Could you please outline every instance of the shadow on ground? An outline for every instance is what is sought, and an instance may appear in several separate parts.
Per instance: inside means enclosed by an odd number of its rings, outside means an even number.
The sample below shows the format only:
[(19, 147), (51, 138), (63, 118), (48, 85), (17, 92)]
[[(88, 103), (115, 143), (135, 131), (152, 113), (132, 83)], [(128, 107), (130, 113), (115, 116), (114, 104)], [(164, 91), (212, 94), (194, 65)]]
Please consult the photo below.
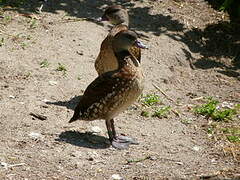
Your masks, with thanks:
[[(190, 52), (185, 48), (183, 51), (188, 59), (192, 59), (192, 65), (196, 68), (200, 69), (221, 68), (219, 72), (227, 76), (239, 78), (240, 74), (238, 71), (240, 68), (240, 35), (239, 31), (240, 25), (229, 22), (220, 21), (215, 24), (209, 24), (203, 29), (196, 28), (186, 29), (183, 24), (178, 21), (173, 19), (171, 16), (162, 14), (152, 14), (152, 7), (147, 6), (141, 7), (135, 7), (134, 1), (124, 0), (120, 0), (114, 3), (119, 4), (127, 8), (130, 16), (130, 27), (135, 30), (153, 34), (158, 36), (163, 33), (167, 35), (171, 38), (177, 41), (180, 41), (187, 45)], [(52, 0), (48, 0), (44, 6), (43, 11), (51, 13), (58, 13), (59, 10), (66, 12), (66, 15), (81, 18), (94, 22), (93, 20), (102, 15), (105, 6), (113, 4), (113, 1), (109, 0), (96, 1), (94, 0), (86, 0), (82, 1), (78, 0), (64, 0), (60, 1)], [(22, 0), (25, 2), (18, 8), (13, 7), (12, 10), (22, 12), (31, 12), (36, 13), (36, 8), (40, 6), (39, 1), (33, 0)], [(55, 102), (56, 105), (65, 106), (70, 109), (73, 109), (71, 102)], [(197, 53), (202, 56), (198, 59), (193, 59), (191, 53)]]
[[(204, 69), (216, 68), (220, 68), (224, 69), (218, 72), (231, 77), (235, 77), (240, 78), (240, 72), (238, 72), (240, 68), (240, 35), (239, 31), (240, 25), (221, 21), (216, 24), (210, 24), (203, 29), (199, 29), (195, 28), (184, 32), (183, 35), (179, 34), (168, 34), (168, 36), (176, 40), (176, 41), (180, 41), (186, 44), (192, 53), (199, 53), (201, 56), (201, 58), (193, 60), (193, 64), (195, 68)], [(184, 52), (187, 57), (191, 56), (191, 53), (185, 50)]]
[[(151, 14), (151, 7), (134, 7), (135, 3), (132, 1), (124, 0), (120, 0), (114, 3), (112, 1), (108, 0), (94, 1), (96, 0), (86, 0), (82, 1), (78, 0), (64, 0), (60, 1), (52, 0), (48, 0), (44, 6), (42, 11), (52, 13), (58, 13), (58, 11), (64, 11), (68, 17), (69, 16), (81, 18), (85, 18), (89, 21), (94, 22), (93, 20), (99, 17), (103, 14), (104, 8), (108, 5), (116, 4), (120, 4), (128, 10), (130, 17), (130, 27), (135, 30), (139, 31), (150, 32), (156, 35), (159, 35), (167, 31), (181, 31), (184, 29), (183, 24), (176, 20), (173, 20), (171, 16), (167, 15), (159, 14)], [(15, 7), (13, 2), (12, 5), (12, 9), (11, 6), (4, 10), (12, 11), (11, 10), (20, 12), (21, 13), (37, 13), (37, 9), (42, 4), (38, 1), (34, 0), (25, 0), (23, 4), (22, 4), (17, 9), (15, 4)], [(100, 24), (96, 22), (96, 20), (95, 23)]]
[(79, 103), (82, 96), (74, 96), (74, 97), (67, 101), (61, 101), (51, 102), (49, 101), (45, 103), (49, 105), (63, 106), (67, 108), (68, 109), (72, 109), (73, 111), (78, 103)]
[(82, 132), (72, 131), (64, 131), (66, 132), (62, 132), (56, 140), (56, 141), (68, 143), (76, 146), (89, 148), (94, 149), (104, 149), (110, 147), (110, 143), (108, 139), (102, 136), (99, 136), (94, 134), (90, 132), (80, 133)]

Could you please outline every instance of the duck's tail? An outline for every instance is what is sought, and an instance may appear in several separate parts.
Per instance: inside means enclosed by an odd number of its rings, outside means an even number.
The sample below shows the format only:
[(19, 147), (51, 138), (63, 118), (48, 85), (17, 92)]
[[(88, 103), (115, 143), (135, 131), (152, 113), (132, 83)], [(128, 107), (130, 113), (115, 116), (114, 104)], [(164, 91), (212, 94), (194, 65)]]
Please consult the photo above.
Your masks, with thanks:
[(69, 120), (69, 123), (71, 123), (79, 119), (80, 119), (80, 114), (81, 110), (79, 109), (81, 109), (80, 104), (78, 104), (74, 111), (73, 117)]

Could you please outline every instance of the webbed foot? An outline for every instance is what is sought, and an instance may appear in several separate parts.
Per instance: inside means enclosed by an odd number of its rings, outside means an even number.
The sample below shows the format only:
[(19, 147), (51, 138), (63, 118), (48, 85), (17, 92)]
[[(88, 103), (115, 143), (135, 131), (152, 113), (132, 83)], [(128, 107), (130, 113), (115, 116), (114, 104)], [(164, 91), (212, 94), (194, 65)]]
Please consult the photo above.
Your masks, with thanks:
[(134, 144), (135, 145), (139, 144), (136, 140), (130, 137), (121, 135), (116, 137), (111, 141), (113, 142), (111, 142), (113, 147), (117, 149), (128, 149), (130, 144)]

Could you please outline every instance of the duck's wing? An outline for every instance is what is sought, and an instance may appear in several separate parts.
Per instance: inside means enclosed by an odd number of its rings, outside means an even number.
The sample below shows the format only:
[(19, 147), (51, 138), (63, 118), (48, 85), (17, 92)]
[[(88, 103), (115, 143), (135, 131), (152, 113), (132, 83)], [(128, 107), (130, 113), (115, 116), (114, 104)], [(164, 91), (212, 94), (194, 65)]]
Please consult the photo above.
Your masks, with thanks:
[(82, 115), (84, 114), (90, 118), (95, 116), (96, 119), (100, 117), (96, 114), (98, 109), (100, 108), (106, 104), (114, 94), (118, 93), (119, 90), (122, 82), (125, 81), (123, 77), (118, 76), (118, 74), (113, 71), (112, 72), (108, 72), (101, 75), (97, 78), (88, 86), (75, 109), (74, 114), (70, 122), (72, 122), (80, 118), (81, 118), (81, 113)]
[(114, 66), (114, 64), (117, 68), (117, 61), (115, 57), (114, 53), (112, 49), (112, 38), (111, 36), (107, 36), (103, 41), (101, 45), (100, 51), (95, 62), (95, 68), (99, 75), (100, 75), (107, 71), (106, 70), (108, 66)]
[(118, 68), (118, 65), (117, 60), (114, 54), (112, 46), (112, 41), (114, 36), (121, 31), (127, 30), (129, 28), (125, 25), (117, 25), (111, 29), (108, 35), (103, 41), (101, 44), (100, 52), (99, 53), (95, 62), (95, 68), (99, 75), (105, 72), (114, 70)]

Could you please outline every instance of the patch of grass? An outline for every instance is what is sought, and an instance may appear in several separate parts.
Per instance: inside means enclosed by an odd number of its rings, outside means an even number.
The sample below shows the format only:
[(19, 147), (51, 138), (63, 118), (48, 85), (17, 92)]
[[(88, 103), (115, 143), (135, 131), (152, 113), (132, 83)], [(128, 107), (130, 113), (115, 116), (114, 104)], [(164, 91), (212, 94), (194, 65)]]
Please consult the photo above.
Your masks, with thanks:
[(49, 67), (50, 64), (47, 59), (45, 59), (41, 62), (40, 63), (40, 67), (42, 68)]
[(194, 112), (197, 114), (199, 114), (203, 115), (207, 117), (211, 117), (213, 120), (218, 121), (232, 120), (234, 116), (237, 112), (235, 108), (219, 108), (219, 101), (215, 100), (214, 100), (210, 98), (206, 104), (203, 104), (194, 108)]
[(4, 44), (5, 46), (5, 39), (2, 37), (0, 41), (0, 46), (1, 48)]
[(210, 116), (214, 113), (215, 110), (216, 112), (217, 106), (217, 105), (219, 102), (215, 100), (210, 99), (209, 102), (200, 106), (198, 106), (194, 109), (195, 113), (203, 115)]
[(142, 96), (141, 101), (144, 105), (151, 106), (159, 104), (161, 101), (160, 102), (160, 97), (158, 95), (154, 94), (148, 94), (144, 96)]
[(209, 127), (207, 128), (207, 132), (209, 135), (213, 135), (214, 133), (214, 127)]
[(161, 100), (159, 95), (154, 93), (149, 93), (145, 95), (143, 95), (141, 96), (139, 100), (139, 101), (143, 107), (140, 115), (144, 117), (151, 117), (166, 118), (170, 112), (171, 111), (173, 111), (170, 106), (165, 106)]
[(38, 24), (36, 19), (32, 18), (29, 23), (30, 25), (30, 29), (34, 29), (37, 28)]
[(226, 128), (222, 128), (221, 131), (225, 134), (226, 134), (227, 139), (231, 142), (240, 142), (240, 127), (228, 127)]
[(22, 49), (26, 49), (28, 45), (26, 42), (22, 42), (21, 41), (20, 46)]
[(162, 107), (158, 109), (154, 112), (153, 117), (163, 118), (164, 117), (168, 117), (166, 116), (170, 113), (171, 107), (169, 106), (165, 106), (167, 107)]
[(78, 75), (77, 78), (77, 80), (81, 80), (82, 79), (80, 75)]
[(58, 67), (55, 69), (58, 71), (62, 71), (64, 76), (65, 74), (66, 76), (67, 68), (65, 67), (66, 66), (60, 63), (58, 63)]
[(2, 20), (3, 24), (7, 25), (9, 23), (12, 21), (12, 16), (8, 15), (4, 15)]
[(227, 136), (227, 139), (231, 142), (240, 142), (240, 136), (229, 135), (231, 136)]
[(31, 71), (30, 73), (29, 71), (26, 75), (27, 78), (31, 77), (32, 75)]
[(148, 111), (143, 110), (141, 113), (141, 116), (146, 117), (150, 117), (150, 112)]
[(236, 110), (234, 109), (227, 109), (223, 110), (217, 110), (213, 112), (211, 116), (213, 120), (220, 121), (221, 121), (229, 119), (230, 120), (234, 118), (232, 117), (236, 114)]

